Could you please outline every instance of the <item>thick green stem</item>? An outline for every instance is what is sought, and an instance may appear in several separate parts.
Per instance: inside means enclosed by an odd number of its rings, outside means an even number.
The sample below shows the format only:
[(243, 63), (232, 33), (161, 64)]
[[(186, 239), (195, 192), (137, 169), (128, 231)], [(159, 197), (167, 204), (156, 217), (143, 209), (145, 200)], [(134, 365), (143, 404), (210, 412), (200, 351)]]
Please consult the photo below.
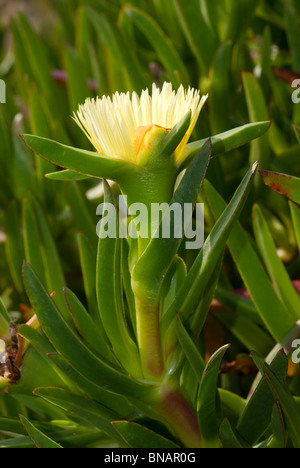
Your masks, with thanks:
[(141, 301), (138, 297), (135, 298), (136, 308), (137, 328), (138, 342), (144, 378), (152, 380), (160, 380), (164, 371), (164, 366), (162, 350), (159, 317), (159, 305), (155, 306), (150, 306), (149, 303)]
[(176, 437), (179, 439), (186, 448), (202, 448), (202, 443), (199, 425), (197, 417), (190, 405), (180, 391), (172, 386), (166, 386), (161, 388), (159, 407), (159, 411), (166, 421)]

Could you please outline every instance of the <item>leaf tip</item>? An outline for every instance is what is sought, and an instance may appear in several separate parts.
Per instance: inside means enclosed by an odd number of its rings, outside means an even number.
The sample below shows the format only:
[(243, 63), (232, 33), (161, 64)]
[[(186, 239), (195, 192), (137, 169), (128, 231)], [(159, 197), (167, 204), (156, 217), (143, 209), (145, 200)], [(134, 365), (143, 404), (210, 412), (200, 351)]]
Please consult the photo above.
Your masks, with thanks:
[(265, 170), (259, 170), (259, 173), (263, 180), (264, 180), (269, 173), (269, 171)]
[(25, 268), (30, 266), (30, 265), (24, 258), (22, 265), (22, 270), (26, 269)]

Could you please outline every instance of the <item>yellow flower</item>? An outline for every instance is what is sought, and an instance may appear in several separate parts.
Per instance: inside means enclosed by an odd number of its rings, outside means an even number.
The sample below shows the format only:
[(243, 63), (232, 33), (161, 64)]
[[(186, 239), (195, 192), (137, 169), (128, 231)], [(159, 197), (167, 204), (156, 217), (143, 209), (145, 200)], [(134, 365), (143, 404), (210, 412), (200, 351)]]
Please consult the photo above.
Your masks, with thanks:
[(171, 84), (165, 82), (161, 90), (153, 83), (152, 88), (152, 97), (147, 89), (143, 90), (140, 97), (135, 93), (115, 93), (112, 98), (104, 96), (93, 99), (88, 98), (83, 105), (80, 105), (78, 111), (74, 115), (75, 121), (84, 132), (95, 148), (98, 153), (108, 156), (120, 156), (136, 163), (142, 136), (147, 134), (148, 130), (154, 126), (170, 130), (190, 111), (191, 119), (190, 125), (184, 137), (175, 152), (176, 161), (180, 162), (184, 148), (194, 128), (201, 110), (208, 96), (201, 97), (199, 91), (191, 88), (185, 90), (182, 85), (175, 93)]

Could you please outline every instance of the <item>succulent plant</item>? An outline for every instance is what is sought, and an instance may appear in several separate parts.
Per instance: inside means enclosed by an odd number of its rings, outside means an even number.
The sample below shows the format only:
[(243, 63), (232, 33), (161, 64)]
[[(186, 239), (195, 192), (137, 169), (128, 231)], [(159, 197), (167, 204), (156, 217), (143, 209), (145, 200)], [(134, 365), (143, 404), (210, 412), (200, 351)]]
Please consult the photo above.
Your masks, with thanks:
[[(269, 1), (265, 0), (177, 0), (91, 1), (68, 0), (45, 3), (55, 21), (48, 23), (42, 19), (38, 31), (25, 13), (14, 15), (10, 24), (11, 43), (7, 38), (7, 26), (2, 28), (1, 75), (5, 83), (6, 102), (0, 104), (0, 273), (0, 447), (76, 448), (300, 448), (299, 369), (300, 300), (299, 265), (300, 232), (299, 137), (300, 118), (296, 81), (300, 74), (298, 7), (296, 0)], [(190, 231), (196, 233), (198, 218), (192, 210), (177, 225), (170, 211), (175, 205), (182, 213), (187, 206), (203, 207), (203, 245), (188, 249)], [(149, 214), (153, 204), (165, 210), (153, 221)], [(107, 220), (113, 224), (115, 236), (107, 236)], [(163, 237), (164, 220), (171, 234)], [(144, 218), (138, 211), (141, 203), (146, 209)]]

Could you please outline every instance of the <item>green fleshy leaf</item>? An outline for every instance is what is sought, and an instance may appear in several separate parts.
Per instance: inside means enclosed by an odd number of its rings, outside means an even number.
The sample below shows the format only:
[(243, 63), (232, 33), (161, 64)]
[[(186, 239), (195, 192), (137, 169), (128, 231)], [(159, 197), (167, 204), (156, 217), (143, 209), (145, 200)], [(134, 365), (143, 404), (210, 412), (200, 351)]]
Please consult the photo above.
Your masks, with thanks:
[(273, 434), (272, 439), (268, 444), (268, 448), (286, 448), (287, 438), (284, 419), (279, 403), (276, 401), (273, 408), (271, 421)]
[(24, 251), (22, 234), (20, 228), (20, 223), (19, 221), (20, 217), (19, 208), (15, 199), (9, 205), (6, 212), (5, 221), (6, 241), (5, 248), (6, 252), (6, 256), (10, 271), (13, 280), (16, 288), (21, 293), (23, 289), (21, 272), (22, 270), (22, 263), (25, 256)]
[(300, 54), (298, 45), (300, 40), (300, 36), (298, 20), (298, 16), (299, 10), (297, 7), (297, 2), (294, 0), (283, 0), (284, 8), (284, 16), (287, 36), (291, 52), (293, 63), (293, 71), (300, 73)]
[[(35, 387), (46, 385), (58, 385), (63, 387), (67, 387), (67, 380), (56, 370), (50, 361), (49, 363), (44, 349), (48, 349), (52, 353), (53, 349), (46, 339), (39, 339), (39, 333), (28, 326), (29, 331), (28, 335), (30, 339), (34, 336), (33, 345), (28, 347), (22, 359), (22, 370), (17, 385), (11, 385), (8, 387), (8, 391), (16, 406), (16, 401), (24, 403), (18, 411), (26, 412), (25, 406), (40, 414), (49, 416), (53, 419), (63, 418), (61, 412), (58, 414), (57, 409), (53, 409), (48, 406), (47, 409), (43, 403), (42, 407), (32, 396), (32, 392)], [(41, 348), (38, 347), (42, 344)]]
[(242, 315), (250, 319), (251, 321), (260, 325), (263, 325), (263, 322), (256, 309), (252, 301), (238, 294), (233, 291), (228, 291), (222, 287), (223, 286), (218, 285), (215, 294), (215, 298), (223, 305), (227, 308), (236, 312), (237, 314)]
[(300, 178), (294, 177), (290, 175), (269, 171), (265, 170), (261, 170), (260, 174), (263, 180), (263, 182), (273, 190), (285, 196), (290, 200), (300, 204)]
[(11, 320), (10, 317), (2, 300), (0, 296), (0, 338), (2, 339), (7, 337), (8, 339), (9, 337), (9, 332), (8, 334), (9, 324)]
[(187, 274), (187, 266), (184, 260), (178, 255), (176, 255), (175, 259), (168, 272), (164, 282), (162, 292), (161, 311), (162, 316), (169, 306), (174, 299), (182, 283), (185, 279)]
[(185, 66), (169, 38), (164, 33), (156, 22), (146, 12), (128, 5), (124, 9), (124, 14), (128, 15), (133, 20), (135, 24), (145, 35), (152, 45), (165, 68), (168, 73), (173, 84), (177, 86), (188, 83), (189, 81)]
[(179, 341), (182, 348), (195, 374), (200, 384), (202, 377), (205, 367), (205, 363), (195, 344), (192, 340), (189, 334), (184, 327), (178, 315), (176, 318), (176, 328)]
[(25, 241), (26, 260), (31, 263), (36, 272), (46, 286), (49, 293), (55, 292), (54, 300), (67, 320), (70, 321), (69, 311), (66, 306), (63, 294), (63, 289), (66, 285), (66, 282), (59, 255), (56, 247), (56, 243), (47, 220), (44, 214), (42, 207), (37, 200), (32, 197), (24, 201), (24, 205), (23, 209), (24, 215), (24, 226), (26, 230)]
[(214, 312), (213, 314), (244, 346), (249, 351), (254, 350), (263, 355), (267, 355), (274, 345), (274, 341), (266, 331), (247, 317), (245, 317), (233, 311), (228, 311), (224, 312)]
[[(248, 124), (211, 137), (212, 149), (212, 156), (213, 156), (230, 151), (244, 145), (252, 140), (260, 137), (270, 128), (270, 124), (269, 120), (264, 122), (260, 122)], [(205, 143), (206, 139), (195, 141), (195, 142), (188, 143), (185, 148), (183, 156), (184, 160), (182, 168), (186, 166), (194, 155)]]
[(226, 42), (221, 45), (217, 51), (211, 72), (210, 99), (210, 127), (214, 133), (224, 132), (226, 130), (231, 127), (229, 107), (229, 74), (232, 52), (232, 42)]
[(298, 406), (293, 398), (292, 394), (285, 388), (277, 378), (269, 367), (260, 356), (259, 357), (256, 353), (252, 353), (252, 357), (255, 363), (270, 387), (274, 396), (278, 400), (283, 411), (284, 412), (289, 433), (294, 445), (294, 448), (300, 448), (300, 437), (299, 433), (300, 421), (300, 410)]
[(296, 136), (298, 143), (299, 145), (300, 143), (300, 127), (298, 125), (294, 124), (293, 126), (294, 132)]
[(100, 327), (100, 330), (103, 330), (103, 326), (101, 322), (99, 317), (97, 301), (96, 292), (96, 251), (92, 246), (88, 238), (81, 233), (78, 233), (78, 245), (79, 249), (80, 261), (83, 277), (84, 289), (87, 302), (88, 306), (88, 310), (96, 325)]
[(129, 246), (127, 242), (124, 242), (122, 247), (122, 272), (123, 286), (124, 292), (126, 299), (126, 305), (128, 309), (129, 316), (129, 320), (133, 331), (135, 339), (137, 335), (136, 319), (136, 315), (135, 298), (132, 290), (131, 283), (131, 277), (129, 265)]
[(19, 436), (21, 437), (15, 437), (7, 439), (1, 440), (0, 443), (0, 448), (36, 448), (35, 444), (34, 444), (29, 436), (28, 437), (24, 436)]
[(223, 257), (222, 255), (217, 262), (214, 270), (210, 278), (209, 282), (204, 289), (199, 302), (193, 314), (190, 327), (191, 327), (192, 333), (195, 338), (199, 337), (202, 331), (206, 321), (207, 315), (209, 313), (212, 302), (214, 298), (214, 295), (217, 283), (218, 283), (222, 267)]
[[(129, 44), (127, 39), (120, 28), (116, 27), (114, 23), (106, 15), (101, 15), (95, 10), (91, 8), (86, 8), (87, 15), (99, 36), (100, 40), (110, 50), (111, 55), (118, 65), (118, 74), (122, 74), (122, 82), (127, 84), (126, 90), (133, 91), (139, 93), (145, 85), (146, 74), (140, 65), (134, 52)], [(117, 80), (117, 73), (110, 79)], [(119, 87), (117, 91), (121, 91)]]
[[(132, 278), (135, 289), (135, 291), (139, 290), (141, 294), (146, 293), (149, 299), (155, 303), (158, 299), (163, 280), (177, 252), (182, 239), (173, 237), (169, 238), (163, 238), (160, 233), (160, 226), (158, 229), (158, 235), (153, 237), (133, 269)], [(179, 185), (170, 204), (177, 203), (182, 207), (186, 203), (195, 203), (199, 191), (205, 176), (210, 157), (211, 148), (209, 140), (197, 155), (187, 170)], [(174, 233), (174, 220), (170, 215), (170, 234)], [(168, 211), (164, 216), (161, 223), (162, 225), (169, 216)]]
[[(82, 392), (84, 396), (87, 396), (100, 403), (107, 408), (112, 410), (120, 418), (127, 418), (132, 414), (133, 408), (125, 397), (115, 393), (112, 393), (98, 386), (85, 377), (68, 364), (66, 360), (56, 353), (48, 355), (50, 361), (66, 376), (72, 381), (73, 385), (68, 388), (75, 393), (78, 393), (78, 390)], [(56, 386), (62, 388), (61, 384)], [(136, 401), (134, 399), (134, 405), (136, 405)]]
[(245, 408), (246, 400), (239, 395), (229, 390), (222, 388), (218, 388), (218, 392), (221, 405), (221, 411), (223, 416), (228, 418), (232, 422), (236, 425), (242, 414)]
[[(244, 440), (251, 445), (256, 443), (266, 430), (270, 423), (274, 402), (274, 398), (270, 389), (266, 381), (261, 379), (258, 385), (249, 397), (243, 412), (240, 417), (237, 427), (237, 431)], [(270, 368), (280, 383), (283, 383), (286, 377), (287, 369), (287, 362), (285, 356), (280, 352), (271, 363)], [(256, 418), (253, 418), (253, 414), (255, 414)]]
[[(287, 309), (277, 296), (256, 252), (248, 236), (238, 222), (233, 228), (233, 230), (227, 241), (228, 247), (255, 305), (263, 321), (276, 341), (280, 341), (282, 337), (287, 333), (294, 324), (294, 320)], [(209, 205), (215, 218), (219, 217), (227, 204), (208, 181), (205, 185), (205, 190)]]
[[(195, 408), (197, 404), (197, 398), (199, 387), (199, 383), (197, 378), (195, 378), (195, 373), (192, 367), (189, 362), (190, 361), (185, 360), (180, 374), (180, 381), (182, 390), (188, 399), (188, 400), (192, 402)], [(176, 361), (176, 365), (180, 368), (181, 362), (179, 359)], [(181, 352), (182, 359), (184, 356), (182, 352)], [(175, 374), (177, 370), (175, 367)]]
[(17, 18), (12, 18), (11, 25), (11, 30), (13, 39), (14, 47), (15, 58), (16, 76), (17, 81), (21, 94), (25, 100), (27, 98), (30, 84), (33, 80), (33, 75), (31, 67), (27, 55), (24, 43), (22, 36), (22, 32), (16, 19)]
[(212, 33), (212, 34), (216, 35), (217, 39), (219, 39), (218, 21), (219, 19), (217, 14), (216, 13), (215, 3), (210, 0), (200, 0), (200, 7), (204, 18)]
[(93, 246), (96, 247), (97, 243), (96, 225), (97, 223), (96, 213), (94, 213), (83, 191), (81, 186), (76, 182), (70, 182), (67, 189), (67, 197), (70, 207), (73, 219), (76, 223), (79, 232), (82, 232), (90, 241)]
[(174, 449), (180, 447), (164, 437), (141, 425), (133, 422), (123, 421), (113, 421), (112, 425), (125, 441), (128, 447), (139, 448), (144, 448), (148, 449), (155, 448), (157, 449), (162, 448), (169, 448)]
[(78, 105), (83, 103), (87, 97), (91, 97), (92, 94), (88, 85), (87, 79), (84, 72), (81, 60), (78, 56), (73, 48), (67, 45), (64, 52), (65, 66), (68, 78), (67, 83), (67, 87), (69, 102), (69, 104), (71, 111), (77, 111)]
[(27, 435), (27, 432), (23, 426), (19, 419), (2, 416), (0, 418), (0, 422), (1, 432), (10, 432), (11, 434), (18, 435)]
[[(284, 349), (287, 354), (290, 350), (294, 341), (299, 337), (300, 333), (300, 322), (295, 323), (281, 339), (272, 349), (267, 356), (265, 360), (269, 366), (273, 365), (273, 361), (275, 361), (282, 351)], [(247, 400), (248, 401), (256, 390), (258, 386), (262, 379), (261, 373), (258, 373), (251, 386)], [(283, 369), (283, 364), (282, 367)]]
[(165, 2), (163, 3), (159, 0), (153, 0), (153, 3), (155, 10), (154, 14), (159, 24), (163, 24), (165, 30), (169, 37), (172, 38), (172, 41), (177, 50), (182, 52), (185, 45), (183, 34), (178, 25), (178, 20), (175, 7), (174, 2)]
[(18, 26), (21, 33), (21, 40), (23, 41), (25, 56), (30, 65), (34, 79), (31, 81), (36, 81), (40, 90), (42, 91), (48, 102), (51, 106), (51, 110), (54, 115), (63, 115), (67, 112), (66, 103), (63, 91), (56, 84), (52, 77), (51, 72), (53, 65), (51, 62), (50, 55), (45, 44), (39, 37), (34, 30), (32, 26), (24, 14), (19, 13)]
[(24, 142), (35, 152), (46, 159), (57, 165), (88, 176), (116, 180), (127, 176), (125, 175), (135, 170), (135, 166), (123, 158), (115, 156), (113, 158), (101, 155), (95, 152), (88, 151), (67, 146), (52, 140), (32, 135), (22, 135)]
[(260, 18), (270, 23), (280, 29), (284, 30), (285, 28), (284, 19), (280, 13), (273, 8), (272, 7), (272, 6), (265, 2), (260, 2), (257, 8), (256, 15)]
[(90, 48), (90, 45), (94, 38), (92, 28), (91, 30), (89, 20), (87, 10), (84, 5), (79, 5), (76, 14), (75, 37), (75, 46), (78, 57), (81, 61), (83, 68), (85, 77), (90, 76), (91, 69), (90, 56), (89, 52)]
[(253, 223), (256, 241), (263, 259), (272, 281), (276, 287), (276, 289), (282, 301), (293, 314), (296, 322), (300, 317), (300, 299), (283, 264), (282, 263), (277, 254), (276, 247), (270, 232), (266, 221), (258, 205), (255, 205), (253, 209)]
[(40, 247), (40, 236), (34, 209), (32, 205), (32, 201), (29, 199), (24, 199), (22, 209), (22, 216), (23, 220), (24, 236), (25, 258), (32, 266), (43, 283), (46, 284), (46, 279), (44, 261), (42, 250)]
[(221, 442), (222, 442), (223, 448), (232, 448), (239, 449), (244, 448), (234, 432), (228, 419), (226, 418), (225, 418), (220, 425), (219, 434)]
[(191, 119), (191, 112), (189, 111), (171, 130), (166, 136), (163, 141), (162, 146), (161, 157), (169, 157), (176, 149), (184, 137), (189, 127)]
[(243, 0), (239, 2), (235, 2), (234, 0), (230, 0), (226, 2), (228, 18), (228, 21), (226, 25), (226, 39), (231, 40), (235, 43), (237, 43), (240, 37), (246, 34), (247, 29), (251, 26), (253, 17), (257, 6), (260, 0)]
[(111, 437), (118, 439), (118, 436), (110, 422), (116, 417), (114, 413), (103, 406), (87, 399), (73, 394), (62, 389), (51, 387), (41, 388), (35, 389), (34, 394), (50, 402), (64, 411), (81, 419), (86, 423), (93, 425), (102, 430)]
[[(269, 115), (267, 106), (263, 92), (258, 81), (253, 74), (244, 72), (243, 77), (243, 83), (245, 90), (246, 97), (249, 115), (251, 122), (266, 121), (269, 119)], [(252, 142), (251, 154), (250, 158), (251, 162), (258, 159), (262, 165), (267, 167), (269, 163), (270, 153), (268, 135), (264, 135), (259, 140)]]
[(209, 28), (201, 11), (201, 9), (198, 0), (190, 0), (187, 2), (184, 0), (175, 0), (175, 9), (183, 31), (193, 54), (196, 58), (204, 74), (208, 72), (216, 47), (216, 38), (213, 30)]
[(300, 251), (300, 210), (299, 206), (292, 202), (289, 202), (290, 209), (292, 217), (295, 234), (299, 251)]
[(51, 172), (44, 175), (48, 179), (62, 181), (74, 181), (85, 180), (89, 178), (90, 177), (70, 170), (68, 169), (64, 169), (66, 170), (62, 170), (55, 172)]
[[(51, 130), (49, 124), (51, 117), (46, 103), (41, 98), (36, 86), (34, 86), (29, 95), (29, 108), (32, 132), (47, 138), (51, 138)], [(56, 166), (46, 160), (35, 155), (35, 160), (39, 187), (39, 191), (42, 195), (42, 199), (50, 203), (51, 203), (55, 195), (57, 188), (56, 183), (51, 183), (46, 180), (43, 174), (56, 170)]]
[[(66, 386), (66, 388), (72, 388), (72, 383), (61, 371), (57, 366), (55, 366), (49, 358), (49, 355), (55, 353), (55, 350), (51, 344), (41, 330), (37, 330), (25, 324), (18, 327), (18, 334), (27, 340), (35, 350), (38, 355), (42, 358), (44, 367), (46, 372), (51, 376), (51, 382), (55, 385)], [(26, 377), (27, 381), (31, 380), (30, 379), (30, 374), (33, 370), (34, 373), (33, 358), (29, 364), (33, 365), (31, 370), (28, 366), (29, 377)], [(24, 373), (22, 373), (21, 378), (19, 385), (21, 384), (21, 391), (24, 384)], [(51, 372), (49, 372), (49, 367), (51, 368)], [(55, 375), (56, 374), (54, 378), (52, 371)]]
[(151, 387), (147, 387), (133, 380), (124, 373), (120, 372), (103, 361), (90, 351), (88, 348), (73, 331), (63, 317), (29, 265), (26, 262), (23, 267), (23, 276), (26, 289), (28, 295), (42, 327), (56, 349), (66, 360), (76, 370), (89, 380), (102, 388), (121, 394), (125, 394), (133, 396), (147, 395), (151, 394)]
[(137, 346), (130, 335), (128, 325), (125, 320), (123, 298), (121, 265), (122, 245), (123, 239), (119, 237), (119, 226), (118, 211), (112, 194), (106, 181), (104, 184), (105, 195), (103, 213), (105, 213), (107, 203), (109, 205), (108, 209), (114, 208), (113, 216), (114, 216), (116, 230), (115, 237), (109, 236), (105, 237), (105, 224), (103, 219), (101, 223), (97, 256), (97, 277), (96, 281), (97, 287), (97, 298), (99, 311), (102, 323), (106, 333), (110, 341), (115, 354), (128, 372), (137, 377), (141, 377), (141, 369)]
[[(227, 241), (235, 222), (241, 211), (250, 190), (251, 185), (257, 166), (255, 164), (247, 173), (235, 193), (229, 205), (224, 204), (223, 211), (219, 211), (219, 219), (210, 233), (187, 275), (186, 279), (173, 302), (168, 309), (162, 318), (162, 330), (175, 316), (176, 312), (180, 312), (183, 322), (188, 318), (208, 284), (223, 253)], [(205, 180), (204, 185), (206, 186), (208, 182)]]
[(208, 362), (203, 373), (200, 386), (198, 400), (197, 410), (201, 433), (203, 440), (203, 446), (207, 448), (218, 448), (221, 444), (219, 437), (219, 427), (216, 403), (216, 400), (218, 396), (217, 389), (218, 378), (219, 370), (223, 357), (229, 346), (228, 344), (217, 350)]
[(20, 419), (30, 437), (38, 449), (39, 448), (62, 448), (62, 447), (43, 433), (35, 426), (24, 416), (20, 414)]
[(99, 356), (114, 364), (116, 366), (118, 366), (118, 362), (106, 343), (106, 336), (101, 336), (99, 332), (95, 327), (94, 323), (87, 311), (83, 305), (72, 291), (65, 287), (64, 292), (67, 304), (70, 310), (70, 312), (75, 323), (79, 333), (82, 337), (88, 346), (99, 354)]

